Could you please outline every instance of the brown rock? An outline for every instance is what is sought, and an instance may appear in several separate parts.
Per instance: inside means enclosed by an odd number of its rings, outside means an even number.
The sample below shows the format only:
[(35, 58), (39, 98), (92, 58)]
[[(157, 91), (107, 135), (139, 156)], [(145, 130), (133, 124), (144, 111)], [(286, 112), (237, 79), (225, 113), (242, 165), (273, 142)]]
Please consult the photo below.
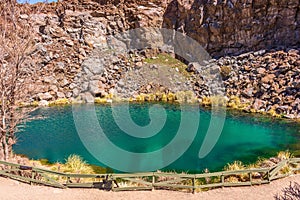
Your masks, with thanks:
[(247, 65), (245, 67), (244, 65), (244, 70), (247, 71), (251, 71), (251, 67)]
[(265, 102), (259, 99), (255, 99), (253, 106), (253, 107), (255, 110), (259, 110), (263, 107)]
[(253, 88), (249, 88), (245, 89), (242, 93), (243, 96), (247, 98), (251, 98), (253, 95)]
[(65, 98), (65, 94), (62, 92), (58, 92), (56, 93), (57, 97), (58, 98)]
[(48, 92), (44, 93), (40, 93), (37, 95), (39, 99), (40, 100), (44, 100), (48, 101), (53, 99), (53, 96)]
[(275, 75), (274, 74), (270, 74), (265, 76), (260, 80), (264, 83), (270, 83), (274, 81)]
[(266, 69), (264, 68), (258, 68), (257, 71), (259, 74), (264, 74), (266, 71)]
[(71, 47), (74, 46), (74, 42), (72, 40), (68, 39), (65, 40), (66, 45)]

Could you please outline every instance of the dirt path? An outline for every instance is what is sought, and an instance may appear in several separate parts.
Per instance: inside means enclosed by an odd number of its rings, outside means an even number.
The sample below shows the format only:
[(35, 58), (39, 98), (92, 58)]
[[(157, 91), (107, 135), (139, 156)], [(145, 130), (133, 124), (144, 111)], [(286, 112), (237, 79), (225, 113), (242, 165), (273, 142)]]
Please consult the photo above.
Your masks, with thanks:
[(151, 191), (116, 192), (108, 192), (95, 189), (65, 189), (65, 190), (41, 186), (32, 186), (8, 179), (0, 178), (0, 199), (3, 200), (50, 200), (65, 200), (69, 199), (76, 200), (94, 199), (109, 200), (134, 200), (138, 199), (161, 200), (167, 199), (176, 200), (181, 200), (185, 199), (192, 200), (198, 200), (200, 199), (209, 200), (269, 200), (274, 199), (274, 195), (281, 192), (281, 190), (289, 185), (291, 181), (300, 183), (300, 175), (299, 175), (275, 181), (267, 185), (247, 187), (239, 187), (219, 189), (212, 190), (195, 194), (181, 192), (165, 191), (160, 190), (151, 192)]

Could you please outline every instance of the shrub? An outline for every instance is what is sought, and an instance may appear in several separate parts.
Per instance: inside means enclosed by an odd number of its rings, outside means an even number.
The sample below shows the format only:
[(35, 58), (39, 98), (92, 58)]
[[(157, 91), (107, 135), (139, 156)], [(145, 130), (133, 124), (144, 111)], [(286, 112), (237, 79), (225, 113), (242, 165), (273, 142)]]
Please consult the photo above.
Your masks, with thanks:
[(298, 183), (294, 182), (294, 184), (290, 183), (290, 185), (282, 190), (283, 193), (280, 197), (278, 194), (275, 196), (275, 200), (295, 200), (300, 199), (300, 185)]
[(285, 150), (287, 151), (282, 151), (278, 152), (277, 157), (278, 158), (281, 160), (285, 160), (289, 159), (293, 157), (293, 155), (290, 151), (289, 153), (289, 150)]
[[(280, 160), (287, 160), (293, 157), (292, 153), (290, 152), (288, 151), (290, 150), (285, 150), (287, 151), (282, 151), (278, 152), (277, 157)], [(281, 174), (287, 174), (291, 173), (291, 168), (288, 163), (287, 164), (286, 163), (280, 171)]]
[(221, 106), (226, 107), (227, 102), (227, 98), (223, 96), (219, 95), (215, 95), (217, 96), (211, 96), (210, 98), (211, 104)]
[(54, 101), (49, 103), (50, 107), (52, 105), (65, 105), (70, 103), (68, 99), (64, 98), (59, 98), (61, 99), (58, 99)]
[(167, 94), (167, 100), (171, 102), (173, 102), (175, 99), (175, 94), (174, 94), (170, 92)]
[(144, 102), (145, 100), (145, 95), (143, 94), (139, 94), (141, 95), (138, 95), (135, 97), (136, 101), (140, 102)]
[(284, 165), (282, 169), (280, 171), (281, 174), (288, 174), (292, 172), (291, 167), (287, 164), (285, 165)]
[(224, 168), (225, 172), (226, 171), (242, 170), (245, 169), (245, 165), (240, 161), (235, 161), (232, 163), (228, 163)]
[(167, 95), (166, 94), (162, 94), (162, 99), (160, 99), (164, 102), (167, 102), (168, 100)]
[(64, 172), (75, 173), (89, 174), (93, 174), (94, 172), (92, 168), (78, 155), (71, 154), (66, 160), (66, 162), (64, 166), (62, 167), (64, 168), (63, 170)]
[(175, 97), (176, 95), (176, 100), (179, 102), (184, 102), (185, 100), (185, 93), (182, 91), (178, 91), (180, 92), (176, 92)]
[(230, 107), (234, 109), (238, 109), (241, 104), (240, 98), (236, 96), (232, 95), (233, 96), (230, 96), (228, 104), (228, 107)]
[(264, 158), (260, 157), (258, 159), (254, 164), (254, 168), (266, 167), (267, 162), (269, 162), (269, 159)]
[[(228, 163), (224, 168), (225, 171), (232, 171), (239, 170), (243, 170), (245, 169), (245, 165), (240, 161), (235, 161), (232, 163)], [(237, 182), (245, 180), (248, 176), (247, 174), (240, 174), (238, 175), (233, 175), (228, 177), (227, 180), (229, 182)]]
[(208, 97), (204, 96), (202, 99), (201, 104), (204, 106), (211, 106), (211, 99)]

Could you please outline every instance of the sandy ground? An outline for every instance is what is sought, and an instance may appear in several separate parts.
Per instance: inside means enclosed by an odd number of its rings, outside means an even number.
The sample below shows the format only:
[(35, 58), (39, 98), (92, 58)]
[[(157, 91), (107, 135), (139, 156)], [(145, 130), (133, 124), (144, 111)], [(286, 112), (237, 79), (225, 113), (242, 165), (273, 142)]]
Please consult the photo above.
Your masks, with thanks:
[(169, 191), (160, 190), (152, 191), (142, 191), (120, 192), (113, 192), (101, 191), (97, 189), (59, 189), (42, 186), (33, 186), (8, 179), (0, 178), (0, 200), (34, 200), (36, 199), (41, 200), (61, 200), (66, 200), (70, 199), (75, 200), (87, 199), (116, 200), (134, 200), (138, 199), (162, 200), (166, 199), (175, 200), (182, 200), (184, 199), (193, 200), (199, 199), (210, 200), (269, 200), (274, 199), (274, 195), (280, 194), (282, 189), (289, 186), (290, 182), (296, 182), (300, 183), (300, 175), (292, 176), (284, 179), (278, 180), (266, 185), (247, 187), (238, 187), (210, 190), (210, 191), (193, 194), (189, 193)]

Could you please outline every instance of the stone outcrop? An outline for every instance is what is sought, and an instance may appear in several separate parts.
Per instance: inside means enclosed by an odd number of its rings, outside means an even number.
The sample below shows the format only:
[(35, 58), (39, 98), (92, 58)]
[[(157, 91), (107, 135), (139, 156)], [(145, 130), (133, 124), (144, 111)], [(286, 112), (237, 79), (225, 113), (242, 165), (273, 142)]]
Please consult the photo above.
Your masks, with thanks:
[(197, 0), (193, 1), (185, 0), (174, 0), (169, 4), (165, 13), (163, 26), (167, 28), (171, 28), (185, 33), (196, 40), (214, 56), (220, 56), (232, 54), (237, 54), (249, 51), (255, 51), (272, 47), (298, 45), (300, 40), (300, 12), (299, 14), (300, 2), (297, 0), (209, 0)]
[[(56, 20), (60, 20), (59, 24), (66, 27), (71, 22), (77, 29), (82, 28), (81, 37), (92, 33), (83, 31), (92, 27), (101, 26), (104, 30), (100, 34), (112, 34), (126, 30), (143, 27), (162, 27), (175, 30), (186, 34), (201, 44), (212, 56), (220, 56), (240, 53), (281, 46), (288, 46), (299, 45), (300, 37), (300, 2), (297, 0), (206, 0), (164, 0), (160, 1), (154, 0), (147, 1), (143, 0), (141, 1), (131, 0), (127, 1), (121, 0), (115, 1), (79, 0), (75, 1), (67, 0), (60, 4), (51, 4), (45, 8), (45, 12), (57, 13)], [(69, 46), (73, 46), (73, 43), (69, 40)], [(61, 14), (56, 11), (60, 10)], [(99, 34), (97, 31), (94, 35)]]

